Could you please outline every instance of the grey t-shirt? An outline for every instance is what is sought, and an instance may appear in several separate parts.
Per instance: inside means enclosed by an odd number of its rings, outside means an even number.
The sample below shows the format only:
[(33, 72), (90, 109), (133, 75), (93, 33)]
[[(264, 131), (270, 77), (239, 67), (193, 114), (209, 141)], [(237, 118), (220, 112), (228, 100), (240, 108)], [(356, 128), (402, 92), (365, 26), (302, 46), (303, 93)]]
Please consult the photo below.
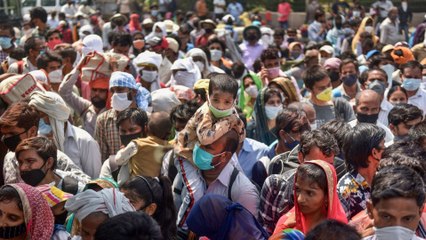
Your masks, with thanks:
[(333, 99), (333, 105), (321, 106), (316, 105), (311, 102), (316, 112), (316, 119), (317, 127), (319, 127), (328, 122), (335, 119), (342, 120), (348, 123), (354, 119), (355, 119), (355, 115), (352, 107), (347, 100), (344, 99), (340, 97)]

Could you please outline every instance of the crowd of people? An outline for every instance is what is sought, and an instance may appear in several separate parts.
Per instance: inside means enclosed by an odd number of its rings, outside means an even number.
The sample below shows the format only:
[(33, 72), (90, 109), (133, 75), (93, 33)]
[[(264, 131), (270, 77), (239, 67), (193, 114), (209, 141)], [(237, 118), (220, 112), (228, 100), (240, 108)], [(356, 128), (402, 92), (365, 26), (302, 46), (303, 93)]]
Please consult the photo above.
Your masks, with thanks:
[(214, 0), (214, 11), (210, 13), (204, 0), (198, 0), (194, 12), (168, 12), (166, 5), (174, 1), (154, 2), (140, 14), (134, 12), (130, 1), (120, 0), (118, 12), (108, 19), (83, 1), (79, 3), (68, 0), (59, 13), (48, 13), (43, 7), (34, 7), (22, 21), (22, 31), (8, 24), (0, 24), (0, 154), (2, 170), (0, 174), (0, 239), (62, 240), (69, 239), (168, 239), (286, 239), (409, 240), (426, 238), (425, 190), (426, 168), (426, 20), (415, 28), (410, 26), (412, 18), (411, 8), (405, 0), (397, 7), (389, 0), (379, 0), (368, 9), (357, 1), (336, 1), (327, 12), (316, 0), (311, 0), (306, 12), (306, 25), (291, 29), (291, 3), (282, 0), (276, 8), (280, 16), (275, 22), (257, 12), (245, 13), (242, 4), (236, 1)]

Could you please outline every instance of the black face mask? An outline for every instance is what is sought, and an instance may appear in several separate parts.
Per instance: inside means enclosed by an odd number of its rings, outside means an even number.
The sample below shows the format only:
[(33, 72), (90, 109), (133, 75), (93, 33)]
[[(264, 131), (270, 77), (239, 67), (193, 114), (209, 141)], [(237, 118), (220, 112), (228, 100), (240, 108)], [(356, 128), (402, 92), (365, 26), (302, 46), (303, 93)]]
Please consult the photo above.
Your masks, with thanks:
[(363, 123), (368, 123), (375, 124), (377, 121), (379, 114), (377, 113), (378, 114), (373, 114), (369, 115), (361, 113), (356, 113), (358, 122)]
[(14, 152), (16, 148), (21, 141), (20, 135), (26, 132), (25, 130), (25, 132), (11, 136), (5, 139), (3, 135), (2, 141), (6, 146), (9, 150)]
[(25, 222), (20, 225), (11, 227), (0, 227), (0, 238), (5, 239), (9, 239), (14, 238), (20, 236), (26, 232), (26, 226)]
[(68, 216), (68, 212), (66, 211), (65, 211), (59, 215), (55, 215), (54, 218), (55, 216), (55, 224), (62, 225), (64, 225), (67, 217)]
[(213, 33), (213, 29), (207, 28), (209, 29), (205, 29), (205, 31), (208, 35), (209, 34)]
[(333, 82), (338, 81), (340, 77), (339, 72), (333, 71), (332, 71), (327, 74), (329, 75), (331, 82)]
[(21, 172), (21, 177), (24, 182), (34, 187), (38, 185), (44, 178), (46, 174), (42, 169), (46, 163), (48, 161), (46, 161), (40, 169), (33, 169), (35, 170), (25, 171)]
[(247, 38), (248, 41), (252, 41), (257, 40), (257, 35), (255, 34), (248, 34), (246, 38)]
[(125, 146), (127, 146), (131, 141), (135, 139), (143, 137), (142, 136), (142, 130), (141, 132), (133, 134), (125, 135), (120, 135), (121, 144)]
[(293, 38), (289, 38), (291, 37), (287, 38), (287, 42), (290, 43), (294, 42), (296, 40)]
[(91, 98), (91, 102), (93, 105), (95, 107), (99, 109), (101, 109), (105, 108), (106, 104), (106, 100), (98, 100), (94, 98)]

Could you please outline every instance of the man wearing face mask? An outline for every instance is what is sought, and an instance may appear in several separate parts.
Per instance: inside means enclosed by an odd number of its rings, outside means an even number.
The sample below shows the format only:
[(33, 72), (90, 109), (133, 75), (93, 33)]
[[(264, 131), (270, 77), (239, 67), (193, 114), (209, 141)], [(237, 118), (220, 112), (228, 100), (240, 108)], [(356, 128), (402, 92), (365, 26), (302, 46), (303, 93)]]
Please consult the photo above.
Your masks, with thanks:
[[(15, 150), (19, 143), (25, 139), (37, 136), (39, 129), (40, 118), (38, 113), (35, 108), (28, 105), (28, 101), (23, 100), (13, 104), (12, 104), (0, 118), (0, 131), (3, 136), (1, 140), (2, 140), (9, 150), (4, 159), (3, 173), (5, 173), (4, 178), (5, 183), (16, 183), (22, 180), (20, 176), (18, 162), (15, 156)], [(80, 168), (76, 166), (70, 158), (62, 152), (58, 150), (57, 153), (57, 169), (70, 173), (75, 178), (84, 183), (89, 181), (90, 177), (83, 173)]]
[(207, 46), (208, 40), (211, 35), (213, 35), (216, 27), (216, 23), (213, 20), (209, 19), (205, 19), (207, 20), (203, 20), (199, 23), (204, 32), (205, 33), (198, 37), (197, 38), (195, 42), (195, 46), (198, 48), (201, 48)]
[(165, 84), (167, 84), (169, 81), (171, 77), (172, 73), (171, 68), (173, 63), (178, 59), (179, 55), (179, 44), (176, 39), (168, 37), (166, 39), (168, 43), (168, 47), (167, 48), (163, 50), (163, 58), (161, 64), (159, 68), (159, 81)]
[(245, 27), (243, 33), (244, 41), (239, 46), (242, 52), (242, 59), (245, 64), (245, 65), (249, 70), (253, 70), (253, 64), (255, 60), (259, 58), (264, 50), (264, 46), (258, 42), (261, 36), (261, 32), (259, 28), (257, 26), (251, 25), (247, 27)]
[(27, 73), (31, 71), (38, 70), (37, 66), (37, 62), (36, 60), (37, 58), (41, 53), (45, 51), (46, 47), (45, 46), (45, 42), (43, 39), (36, 37), (31, 37), (26, 40), (26, 41), (24, 45), (24, 49), (27, 56), (20, 61), (14, 63), (9, 66), (8, 73), (12, 73), (23, 74)]
[(400, 67), (401, 73), (402, 87), (407, 91), (408, 99), (408, 103), (418, 107), (425, 113), (426, 111), (426, 92), (421, 89), (420, 85), (422, 81), (422, 76), (423, 66), (419, 62), (415, 61), (410, 61)]
[(9, 54), (15, 47), (14, 38), (14, 34), (15, 34), (12, 26), (3, 24), (4, 25), (0, 25), (0, 45), (1, 49), (0, 54), (0, 62), (3, 62), (7, 58)]
[(342, 80), (341, 82), (340, 75), (340, 66), (342, 62), (339, 58), (328, 58), (324, 63), (324, 68), (326, 69), (331, 80), (332, 85), (333, 89), (333, 97), (336, 97), (341, 96), (341, 93), (339, 89), (339, 86), (341, 86)]
[(109, 94), (108, 90), (109, 88), (109, 80), (106, 76), (102, 78), (100, 77), (89, 82), (90, 92), (90, 101), (80, 96), (73, 92), (73, 88), (77, 81), (81, 73), (81, 68), (85, 60), (83, 59), (76, 68), (75, 68), (68, 74), (64, 77), (64, 81), (60, 84), (58, 92), (67, 104), (72, 107), (76, 114), (80, 115), (83, 122), (83, 129), (87, 131), (90, 135), (94, 136), (96, 120), (99, 115), (107, 110), (107, 105), (110, 105), (108, 96)]
[(48, 79), (49, 86), (51, 87), (53, 91), (58, 92), (58, 90), (59, 86), (62, 81), (63, 77), (62, 70), (62, 59), (60, 55), (55, 52), (48, 50), (44, 53), (39, 55), (39, 56), (36, 61), (37, 61), (37, 68), (46, 72)]
[(352, 127), (360, 123), (367, 123), (374, 124), (381, 128), (386, 132), (385, 139), (385, 144), (386, 146), (390, 145), (393, 141), (394, 136), (393, 135), (389, 128), (380, 122), (378, 120), (380, 109), (381, 100), (381, 96), (377, 92), (373, 90), (368, 89), (358, 93), (356, 97), (355, 102), (354, 110), (356, 114), (356, 119), (348, 123)]
[(309, 101), (313, 106), (315, 110), (317, 117), (317, 127), (319, 127), (325, 123), (334, 119), (340, 119), (346, 122), (348, 122), (355, 119), (354, 113), (352, 108), (348, 101), (342, 98), (332, 98), (332, 92), (331, 81), (329, 76), (325, 69), (318, 65), (312, 67), (307, 69), (303, 76), (303, 80), (306, 87), (310, 93), (310, 97)]
[(154, 52), (149, 51), (145, 51), (140, 54), (133, 60), (133, 64), (136, 68), (138, 73), (138, 78), (143, 88), (151, 92), (160, 89), (159, 80), (159, 74), (160, 64), (162, 63), (163, 59), (161, 55)]
[(359, 93), (361, 90), (359, 86), (358, 79), (359, 74), (358, 65), (356, 61), (352, 59), (346, 59), (342, 61), (339, 68), (340, 72), (341, 80), (342, 84), (340, 86), (333, 90), (333, 96), (337, 95), (342, 97), (348, 101), (350, 101), (354, 99), (357, 93)]
[(100, 146), (102, 160), (106, 160), (111, 155), (115, 155), (121, 147), (120, 135), (116, 123), (117, 113), (129, 108), (139, 108), (143, 110), (146, 110), (148, 106), (150, 96), (148, 91), (138, 84), (136, 83), (135, 79), (131, 74), (117, 71), (112, 73), (109, 83), (109, 89), (112, 94), (111, 101), (112, 109), (106, 111), (99, 115), (96, 121), (95, 138), (98, 142)]

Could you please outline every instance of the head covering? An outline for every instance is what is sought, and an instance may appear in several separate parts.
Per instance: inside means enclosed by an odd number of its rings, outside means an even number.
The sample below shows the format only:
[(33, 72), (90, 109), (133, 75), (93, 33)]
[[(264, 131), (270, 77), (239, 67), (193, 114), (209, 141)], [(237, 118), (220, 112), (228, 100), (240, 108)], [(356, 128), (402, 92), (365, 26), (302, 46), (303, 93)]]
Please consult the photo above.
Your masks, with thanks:
[(154, 52), (149, 51), (145, 51), (141, 53), (133, 60), (133, 63), (137, 69), (138, 70), (140, 70), (141, 67), (145, 65), (150, 64), (155, 65), (159, 70), (162, 61), (162, 57), (161, 55)]
[(136, 82), (135, 78), (131, 74), (124, 72), (116, 71), (111, 74), (111, 76), (109, 84), (110, 89), (113, 87), (126, 87), (128, 88), (137, 90), (136, 98), (135, 100), (138, 107), (145, 111), (146, 111), (148, 104), (147, 100), (144, 97), (143, 87), (142, 87), (140, 83), (136, 83)]
[(378, 54), (380, 54), (380, 52), (378, 50), (374, 49), (372, 50), (370, 50), (365, 56), (365, 57), (367, 60), (372, 57)]
[[(365, 27), (368, 20), (369, 22), (369, 20), (374, 23), (373, 19), (370, 17), (364, 17), (352, 41), (352, 50), (355, 54), (357, 51), (357, 45), (360, 41), (360, 37), (361, 33), (365, 32)], [(378, 38), (375, 34), (375, 31), (372, 31), (371, 33), (373, 41), (376, 44), (378, 42)]]
[(179, 49), (179, 45), (177, 41), (173, 38), (171, 38), (167, 37), (166, 39), (168, 43), (168, 48), (170, 48), (173, 52), (178, 53)]
[(238, 236), (239, 239), (268, 239), (269, 236), (253, 215), (239, 203), (235, 203), (223, 196), (214, 194), (207, 194), (198, 201), (196, 203), (191, 210), (186, 221), (189, 229), (190, 230), (200, 236), (207, 236), (209, 239), (214, 240), (231, 239), (231, 236)]
[(119, 20), (119, 19), (122, 20), (122, 23), (123, 21), (125, 25), (128, 21), (127, 17), (123, 14), (117, 13), (113, 15), (110, 19), (110, 21)]
[(216, 27), (216, 23), (211, 19), (206, 19), (201, 21), (200, 20), (200, 24), (199, 22), (201, 28), (206, 28), (202, 25), (210, 25), (214, 27), (215, 29)]
[[(304, 164), (313, 164), (321, 168), (324, 172), (326, 177), (327, 187), (328, 192), (324, 195), (327, 197), (327, 214), (326, 219), (333, 219), (339, 221), (343, 223), (348, 223), (347, 218), (340, 201), (337, 192), (337, 178), (336, 173), (334, 167), (330, 164), (321, 160), (305, 161)], [(279, 220), (276, 226), (274, 233), (275, 233), (287, 228), (285, 223), (289, 215), (295, 214), (296, 218), (296, 226), (293, 228), (301, 231), (306, 234), (308, 230), (308, 228), (305, 217), (302, 212), (301, 212), (297, 203), (297, 198), (296, 189), (294, 186), (294, 199), (295, 205), (290, 211), (290, 212), (282, 216)], [(295, 184), (297, 181), (297, 173), (296, 171), (295, 180)]]
[(91, 188), (89, 187), (94, 185), (99, 187), (103, 189), (108, 188), (117, 188), (119, 187), (117, 183), (114, 179), (105, 177), (103, 178), (98, 178), (94, 180), (89, 181), (86, 185), (84, 189), (85, 190)]
[[(246, 117), (248, 119), (252, 117), (253, 109), (252, 107), (247, 105), (247, 104), (251, 99), (249, 95), (245, 93), (244, 80), (245, 78), (249, 77), (252, 79), (258, 90), (260, 92), (263, 87), (263, 84), (259, 76), (253, 72), (250, 71), (249, 73), (244, 76), (243, 75), (242, 81), (240, 85), (240, 91), (238, 105), (242, 110)], [(208, 85), (207, 87), (207, 92), (208, 90)]]
[(189, 73), (191, 74), (191, 78), (188, 78), (182, 81), (181, 78), (178, 82), (174, 77), (174, 75), (172, 75), (171, 80), (171, 85), (182, 85), (187, 87), (192, 88), (197, 80), (201, 79), (201, 74), (197, 66), (193, 61), (192, 58), (185, 58), (183, 59), (177, 59), (173, 64), (171, 68), (171, 70), (180, 70), (184, 69), (185, 70)]
[(41, 70), (35, 70), (28, 73), (31, 74), (34, 78), (36, 80), (44, 83), (48, 83), (48, 79), (45, 71)]
[(252, 29), (256, 30), (258, 38), (262, 37), (261, 36), (261, 32), (259, 27), (254, 25), (250, 25), (250, 26), (245, 27), (243, 31), (243, 36), (245, 40), (247, 36), (247, 31), (251, 29)]
[(235, 22), (235, 18), (230, 14), (225, 15), (222, 19), (222, 21), (226, 24), (230, 21)]
[(394, 46), (390, 44), (385, 45), (382, 49), (381, 52), (384, 53), (390, 50), (393, 50), (394, 48)]
[(19, 101), (25, 98), (35, 91), (45, 91), (41, 84), (36, 81), (35, 77), (31, 74), (27, 74), (25, 75), (16, 75), (9, 77), (4, 80), (0, 82), (0, 96), (9, 104)]
[(92, 34), (85, 37), (82, 42), (83, 42), (82, 52), (85, 57), (89, 52), (96, 51), (99, 53), (103, 53), (103, 42), (101, 37), (95, 34)]
[(152, 111), (155, 112), (159, 112), (163, 111), (169, 113), (170, 113), (172, 109), (176, 106), (181, 104), (180, 100), (177, 97), (174, 92), (169, 89), (165, 88), (153, 91), (151, 94), (152, 100), (151, 106), (152, 104)]
[(303, 44), (300, 42), (296, 42), (298, 41), (294, 42), (293, 42), (288, 45), (289, 50), (292, 51), (295, 46), (298, 45), (300, 46), (301, 50), (303, 50)]
[(80, 39), (84, 39), (85, 37), (94, 33), (93, 31), (93, 27), (91, 25), (87, 24), (88, 25), (82, 25), (84, 26), (80, 27), (79, 31), (79, 35)]
[(179, 31), (179, 26), (176, 24), (171, 20), (167, 19), (168, 20), (164, 20), (165, 28), (166, 28), (166, 32), (169, 34), (173, 33), (177, 33), (178, 29)]
[(130, 21), (128, 25), (130, 32), (138, 31), (142, 31), (141, 22), (140, 24), (139, 18), (140, 18), (139, 14), (134, 13), (130, 15)]
[(170, 89), (176, 95), (178, 99), (183, 99), (187, 101), (192, 100), (195, 96), (195, 94), (193, 90), (192, 89), (185, 86), (179, 85), (173, 85), (175, 86), (171, 86)]
[(328, 58), (324, 63), (324, 68), (328, 70), (329, 69), (339, 70), (341, 62), (342, 62), (339, 58), (333, 57), (332, 58)]
[(210, 79), (200, 79), (196, 81), (193, 87), (194, 90), (201, 89), (205, 89), (207, 95), (209, 87), (209, 83)]
[(391, 53), (392, 58), (393, 58), (395, 63), (399, 64), (399, 65), (407, 63), (407, 62), (415, 60), (414, 56), (410, 49), (406, 47), (400, 46), (399, 47), (395, 47)]
[(153, 24), (154, 23), (152, 19), (150, 18), (146, 18), (142, 21), (142, 25)]
[(274, 83), (278, 85), (283, 92), (285, 96), (286, 99), (282, 99), (283, 101), (285, 100), (286, 104), (289, 104), (293, 102), (297, 102), (300, 101), (299, 96), (299, 95), (297, 92), (297, 90), (290, 78), (284, 77), (276, 77), (278, 78), (274, 78), (269, 84)]
[(30, 97), (29, 105), (35, 107), (39, 111), (44, 113), (48, 115), (50, 124), (52, 128), (53, 132), (53, 139), (55, 144), (60, 151), (64, 151), (64, 144), (65, 138), (64, 123), (67, 122), (70, 114), (70, 110), (64, 101), (61, 96), (53, 92), (48, 91), (44, 92), (33, 92)]
[(334, 55), (334, 48), (332, 46), (328, 45), (325, 45), (321, 47), (319, 51), (322, 51), (327, 52), (327, 53), (332, 55), (333, 57)]
[(38, 186), (37, 188), (42, 194), (45, 200), (46, 200), (50, 207), (53, 207), (60, 203), (61, 203), (67, 200), (72, 197), (73, 197), (73, 194), (72, 194), (65, 192), (54, 186), (50, 186), (46, 184), (44, 185)]
[(54, 217), (52, 212), (47, 202), (43, 197), (41, 192), (36, 188), (31, 186), (24, 183), (18, 183), (16, 184), (12, 184), (6, 185), (2, 187), (9, 186), (13, 188), (18, 192), (23, 209), (24, 216), (24, 220), (26, 225), (27, 237), (26, 239), (35, 240), (50, 240), (52, 236), (54, 227)]
[(268, 145), (272, 144), (277, 138), (274, 133), (275, 129), (275, 128), (271, 129), (271, 130), (268, 128), (267, 119), (265, 111), (265, 99), (264, 99), (266, 91), (270, 88), (266, 87), (259, 92), (259, 93), (256, 99), (254, 107), (254, 113), (253, 113), (256, 124), (255, 125), (256, 140), (265, 144)]
[(192, 58), (198, 56), (198, 57), (202, 57), (204, 61), (204, 69), (200, 70), (203, 76), (206, 76), (212, 72), (214, 72), (214, 70), (211, 66), (206, 54), (202, 49), (198, 48), (193, 48), (186, 53), (185, 56), (187, 58), (191, 57)]
[(89, 82), (89, 84), (90, 88), (99, 89), (109, 89), (109, 78), (105, 77), (101, 78), (97, 78)]
[(162, 37), (166, 37), (167, 35), (166, 26), (164, 22), (157, 22), (153, 25), (152, 30), (152, 31), (147, 37), (147, 38), (151, 38), (151, 37), (155, 36), (156, 30), (157, 28), (161, 29)]
[(101, 212), (108, 215), (110, 218), (117, 215), (127, 212), (136, 211), (132, 205), (122, 192), (115, 188), (107, 188), (97, 192), (89, 189), (76, 195), (72, 198), (71, 198), (66, 202), (65, 207), (69, 212), (75, 213), (75, 215), (80, 222), (92, 213), (97, 212)]

